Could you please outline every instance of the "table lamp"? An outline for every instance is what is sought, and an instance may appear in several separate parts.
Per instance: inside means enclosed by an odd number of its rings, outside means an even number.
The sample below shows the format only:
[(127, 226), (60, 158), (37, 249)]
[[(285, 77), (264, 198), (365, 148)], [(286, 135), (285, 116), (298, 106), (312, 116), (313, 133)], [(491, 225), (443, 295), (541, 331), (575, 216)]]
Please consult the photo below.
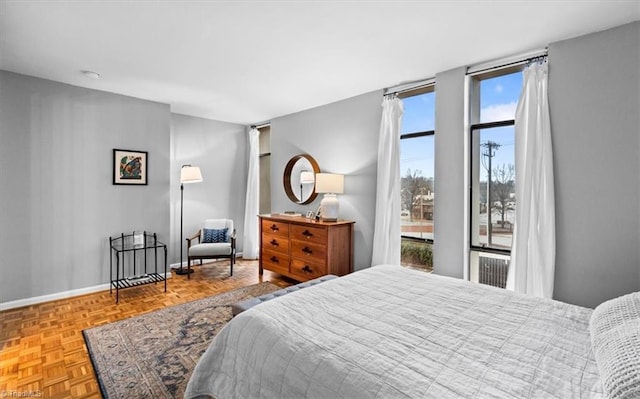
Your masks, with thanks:
[(317, 193), (324, 193), (324, 196), (321, 202), (321, 219), (324, 221), (337, 221), (338, 219), (339, 203), (336, 194), (342, 194), (344, 191), (344, 175), (328, 173), (318, 173), (316, 176), (316, 182), (315, 189)]

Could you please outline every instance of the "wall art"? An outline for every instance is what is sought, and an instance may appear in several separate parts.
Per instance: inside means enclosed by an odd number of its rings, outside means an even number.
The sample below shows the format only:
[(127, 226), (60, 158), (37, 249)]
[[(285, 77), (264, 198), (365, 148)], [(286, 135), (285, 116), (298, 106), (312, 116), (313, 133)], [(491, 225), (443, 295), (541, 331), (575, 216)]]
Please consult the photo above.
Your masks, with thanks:
[(147, 185), (147, 177), (148, 153), (144, 151), (125, 150), (119, 149), (113, 149), (113, 185)]

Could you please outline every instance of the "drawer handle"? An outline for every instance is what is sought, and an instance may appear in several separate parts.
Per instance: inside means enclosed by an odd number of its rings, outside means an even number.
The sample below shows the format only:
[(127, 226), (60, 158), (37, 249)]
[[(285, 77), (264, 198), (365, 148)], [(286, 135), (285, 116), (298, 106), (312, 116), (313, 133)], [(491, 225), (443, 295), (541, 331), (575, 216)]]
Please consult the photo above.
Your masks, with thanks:
[(271, 261), (275, 263), (279, 263), (279, 259), (275, 256), (272, 256), (270, 259)]
[(270, 226), (270, 229), (273, 231), (279, 231), (279, 229), (277, 225), (275, 224), (274, 224)]
[(279, 246), (279, 244), (277, 240), (273, 239), (270, 242), (271, 245), (274, 246)]
[(306, 230), (302, 232), (302, 236), (303, 234), (306, 238), (310, 238), (314, 235), (308, 230)]
[(308, 247), (304, 247), (302, 250), (302, 252), (308, 255), (310, 255), (314, 252)]
[(305, 273), (313, 273), (313, 270), (307, 265), (305, 265), (301, 270)]

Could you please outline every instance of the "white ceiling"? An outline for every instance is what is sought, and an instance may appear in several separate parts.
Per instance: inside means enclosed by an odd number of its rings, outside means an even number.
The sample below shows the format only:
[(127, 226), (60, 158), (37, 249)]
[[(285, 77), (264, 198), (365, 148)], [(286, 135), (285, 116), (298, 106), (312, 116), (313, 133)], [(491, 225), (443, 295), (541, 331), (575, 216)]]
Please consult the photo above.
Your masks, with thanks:
[[(438, 72), (542, 48), (553, 42), (612, 27), (640, 19), (640, 0), (535, 0), (454, 0), (394, 1), (390, 0), (316, 1), (257, 0), (251, 1), (187, 1), (147, 0), (121, 1), (0, 0), (0, 69), (170, 104), (173, 112), (244, 124), (256, 123), (375, 90), (432, 77)], [(92, 80), (82, 74), (83, 69), (101, 73), (101, 80)]]

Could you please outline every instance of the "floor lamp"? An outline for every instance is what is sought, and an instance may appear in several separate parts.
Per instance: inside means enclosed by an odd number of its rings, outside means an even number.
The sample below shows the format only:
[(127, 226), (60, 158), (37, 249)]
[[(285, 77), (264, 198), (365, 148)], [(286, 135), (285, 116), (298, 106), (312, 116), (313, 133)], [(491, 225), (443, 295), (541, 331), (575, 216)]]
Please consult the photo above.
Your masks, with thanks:
[(180, 268), (176, 270), (176, 274), (181, 275), (187, 275), (193, 272), (193, 269), (183, 269), (183, 230), (183, 202), (184, 184), (194, 183), (198, 183), (203, 181), (202, 175), (199, 167), (188, 165), (182, 165), (181, 169), (180, 178), (181, 185), (180, 186), (181, 193), (180, 206)]

